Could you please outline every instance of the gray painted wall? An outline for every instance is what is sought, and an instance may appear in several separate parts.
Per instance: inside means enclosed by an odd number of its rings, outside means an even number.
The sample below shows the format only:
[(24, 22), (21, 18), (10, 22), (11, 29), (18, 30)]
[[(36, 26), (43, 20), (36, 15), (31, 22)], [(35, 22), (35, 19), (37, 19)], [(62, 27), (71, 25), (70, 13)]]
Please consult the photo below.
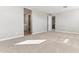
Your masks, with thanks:
[(0, 39), (5, 38), (16, 36), (21, 35), (23, 35), (24, 28), (22, 27), (24, 27), (23, 22), (24, 24), (23, 15), (23, 8), (21, 7), (6, 7), (2, 6), (4, 7), (0, 7)]
[(56, 31), (69, 32), (79, 33), (79, 9), (75, 10), (73, 10), (61, 13), (57, 14), (56, 15)]

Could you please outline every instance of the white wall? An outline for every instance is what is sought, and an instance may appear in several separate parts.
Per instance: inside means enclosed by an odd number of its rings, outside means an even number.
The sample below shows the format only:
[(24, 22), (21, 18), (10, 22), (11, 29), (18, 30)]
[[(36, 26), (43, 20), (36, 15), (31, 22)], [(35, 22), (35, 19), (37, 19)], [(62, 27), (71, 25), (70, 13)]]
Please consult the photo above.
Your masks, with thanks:
[(24, 31), (26, 31), (27, 33), (28, 29), (28, 15), (24, 15)]
[(32, 31), (35, 35), (35, 33), (47, 32), (47, 14), (44, 13), (39, 11), (33, 11), (32, 9)]
[(20, 35), (23, 35), (24, 27), (23, 29), (24, 25), (23, 22), (24, 24), (23, 16), (24, 18), (23, 13), (24, 12), (22, 7), (3, 7), (5, 6), (1, 7), (0, 5), (0, 39), (5, 38), (12, 37)]
[(79, 33), (79, 10), (73, 10), (65, 12), (57, 14), (56, 15), (56, 31), (69, 32)]

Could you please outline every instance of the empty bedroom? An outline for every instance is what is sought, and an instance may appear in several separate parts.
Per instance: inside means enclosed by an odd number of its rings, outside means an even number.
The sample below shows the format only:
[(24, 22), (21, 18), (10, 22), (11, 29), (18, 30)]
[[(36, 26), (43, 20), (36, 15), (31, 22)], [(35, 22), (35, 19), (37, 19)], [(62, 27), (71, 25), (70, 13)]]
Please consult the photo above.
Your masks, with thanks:
[(79, 6), (0, 6), (0, 52), (3, 53), (79, 53)]

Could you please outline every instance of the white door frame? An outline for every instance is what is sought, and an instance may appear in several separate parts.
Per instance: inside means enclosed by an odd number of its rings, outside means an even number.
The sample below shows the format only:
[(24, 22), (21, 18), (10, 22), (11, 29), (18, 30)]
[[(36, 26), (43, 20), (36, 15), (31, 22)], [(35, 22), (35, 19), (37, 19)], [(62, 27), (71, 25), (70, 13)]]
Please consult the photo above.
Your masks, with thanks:
[(50, 31), (52, 31), (52, 16), (47, 16), (47, 29), (48, 33)]

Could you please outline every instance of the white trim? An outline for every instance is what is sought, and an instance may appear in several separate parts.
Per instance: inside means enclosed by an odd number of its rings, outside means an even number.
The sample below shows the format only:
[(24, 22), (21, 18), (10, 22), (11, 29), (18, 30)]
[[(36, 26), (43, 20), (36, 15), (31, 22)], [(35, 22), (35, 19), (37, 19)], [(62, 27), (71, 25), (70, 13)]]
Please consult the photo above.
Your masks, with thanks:
[(55, 32), (59, 32), (68, 33), (75, 34), (79, 34), (79, 33), (73, 32), (63, 31), (55, 30)]
[(3, 41), (13, 39), (17, 38), (24, 37), (24, 35), (18, 35), (16, 36), (5, 38), (0, 39), (0, 41)]
[(44, 32), (37, 32), (35, 33), (31, 33), (34, 35), (35, 34), (46, 33)]

